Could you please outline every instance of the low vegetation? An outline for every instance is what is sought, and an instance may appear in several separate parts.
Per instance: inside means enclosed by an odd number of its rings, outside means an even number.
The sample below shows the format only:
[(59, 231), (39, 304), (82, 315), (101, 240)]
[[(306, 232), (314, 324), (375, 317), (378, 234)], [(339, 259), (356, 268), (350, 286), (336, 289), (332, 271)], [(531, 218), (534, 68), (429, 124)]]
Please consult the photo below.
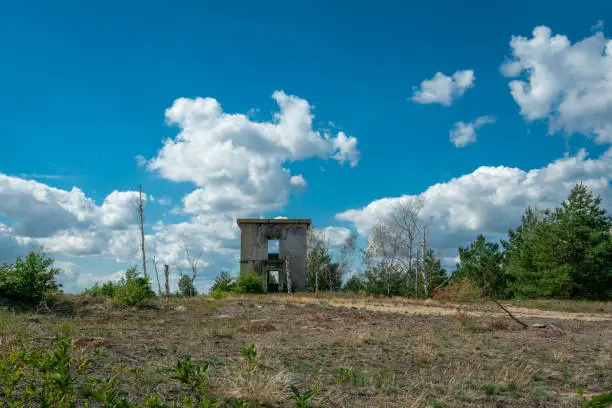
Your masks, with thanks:
[(139, 276), (136, 267), (131, 267), (126, 270), (120, 281), (116, 282), (109, 281), (101, 285), (98, 283), (82, 292), (86, 295), (97, 297), (103, 296), (115, 298), (117, 304), (128, 306), (142, 306), (149, 300), (156, 296), (154, 291), (153, 291), (148, 277)]
[(152, 298), (146, 308), (118, 308), (109, 297), (55, 295), (49, 313), (0, 311), (0, 406), (47, 406), (136, 407), (315, 407), (398, 406), (422, 407), (541, 406), (578, 407), (608, 391), (612, 374), (612, 349), (607, 334), (612, 328), (611, 311), (593, 313), (588, 303), (562, 301), (580, 314), (512, 308), (527, 324), (544, 324), (544, 328), (524, 330), (489, 303), (466, 303), (460, 304), (348, 295), (322, 294), (318, 299), (306, 294), (232, 295), (220, 300), (209, 296)]
[(46, 294), (58, 289), (59, 285), (55, 281), (55, 277), (59, 271), (52, 267), (54, 260), (43, 253), (39, 251), (31, 251), (26, 256), (24, 260), (19, 256), (14, 264), (7, 264), (0, 266), (0, 296), (15, 301), (29, 303), (46, 302), (45, 298)]

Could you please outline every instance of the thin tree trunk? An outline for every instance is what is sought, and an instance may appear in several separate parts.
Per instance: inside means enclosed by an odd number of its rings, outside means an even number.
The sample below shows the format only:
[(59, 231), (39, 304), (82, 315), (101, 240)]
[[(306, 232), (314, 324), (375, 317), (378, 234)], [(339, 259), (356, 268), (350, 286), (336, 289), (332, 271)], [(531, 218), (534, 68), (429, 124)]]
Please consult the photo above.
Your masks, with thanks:
[[(417, 260), (417, 264), (414, 270), (415, 282), (415, 298), (418, 298), (418, 272), (419, 266), (418, 257)], [(418, 255), (418, 250), (417, 252), (417, 257)]]
[(154, 262), (153, 263), (156, 275), (156, 279), (158, 287), (158, 293), (160, 297), (162, 294), (161, 286), (160, 283), (158, 270), (157, 265), (157, 261), (154, 255), (152, 262)]
[(164, 265), (165, 285), (165, 287), (166, 297), (169, 298), (170, 297), (169, 278), (169, 265), (165, 264), (167, 265)]
[(145, 277), (147, 277), (146, 260), (145, 244), (144, 227), (144, 212), (142, 194), (142, 185), (139, 185), (139, 195), (138, 210), (140, 221), (141, 243), (142, 258), (143, 266), (143, 273)]
[(423, 283), (425, 295), (425, 297), (429, 297), (428, 288), (428, 274), (426, 270), (426, 264), (425, 260), (426, 254), (426, 230), (425, 225), (423, 225), (422, 244), (422, 254), (423, 260), (422, 265)]
[(409, 276), (412, 271), (412, 243), (411, 239), (409, 243), (408, 256), (408, 267), (407, 280), (406, 278), (407, 284), (407, 291), (406, 295), (409, 296), (409, 289), (410, 291), (409, 284)]

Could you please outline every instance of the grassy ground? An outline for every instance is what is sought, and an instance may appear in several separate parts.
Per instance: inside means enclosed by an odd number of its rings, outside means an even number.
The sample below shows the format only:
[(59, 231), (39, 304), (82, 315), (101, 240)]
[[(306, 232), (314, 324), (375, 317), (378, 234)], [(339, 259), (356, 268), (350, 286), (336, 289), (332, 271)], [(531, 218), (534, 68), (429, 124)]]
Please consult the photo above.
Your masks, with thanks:
[[(579, 406), (578, 389), (589, 395), (612, 391), (612, 316), (609, 304), (581, 302), (538, 302), (511, 304), (518, 316), (528, 324), (541, 323), (547, 327), (523, 329), (494, 304), (455, 304), (388, 299), (368, 299), (351, 296), (322, 295), (318, 300), (309, 295), (270, 295), (266, 296), (238, 296), (219, 300), (203, 297), (155, 301), (149, 308), (117, 308), (109, 300), (68, 296), (55, 313), (41, 315), (0, 310), (0, 354), (18, 337), (33, 348), (50, 345), (50, 338), (60, 329), (72, 331), (78, 354), (91, 359), (89, 370), (101, 376), (121, 369), (121, 388), (134, 398), (156, 391), (172, 399), (179, 394), (178, 385), (169, 380), (166, 370), (176, 364), (177, 359), (190, 355), (192, 360), (211, 363), (211, 396), (223, 399), (239, 398), (265, 406), (289, 407), (289, 385), (296, 384), (302, 390), (317, 388), (316, 405), (328, 407), (569, 407)], [(241, 347), (254, 343), (262, 364), (258, 376), (247, 375)]]

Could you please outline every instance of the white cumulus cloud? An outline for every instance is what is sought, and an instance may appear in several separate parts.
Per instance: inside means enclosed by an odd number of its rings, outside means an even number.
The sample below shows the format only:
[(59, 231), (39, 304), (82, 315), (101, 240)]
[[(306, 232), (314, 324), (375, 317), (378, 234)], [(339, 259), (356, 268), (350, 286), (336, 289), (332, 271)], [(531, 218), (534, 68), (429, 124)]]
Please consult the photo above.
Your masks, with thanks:
[(466, 123), (461, 121), (455, 123), (449, 133), (450, 141), (457, 147), (464, 147), (472, 143), (476, 142), (477, 136), (476, 131), (486, 124), (494, 123), (497, 120), (492, 116), (482, 116), (475, 119), (474, 121)]
[(422, 81), (419, 88), (415, 90), (412, 99), (415, 103), (426, 104), (438, 103), (449, 107), (453, 101), (463, 96), (468, 89), (474, 86), (475, 77), (473, 70), (458, 70), (452, 76), (448, 76), (438, 71), (432, 79)]
[(307, 184), (306, 181), (302, 175), (300, 174), (301, 175), (292, 176), (290, 179), (290, 183), (292, 186), (301, 187), (306, 187)]
[(376, 200), (362, 208), (351, 209), (335, 215), (336, 220), (348, 222), (354, 226), (360, 235), (367, 236), (374, 225), (389, 216), (399, 202), (414, 200), (418, 197), (423, 200), (424, 206), (420, 213), (421, 218), (427, 222), (431, 230), (431, 244), (436, 248), (445, 250), (444, 256), (454, 256), (457, 246), (466, 244), (475, 238), (476, 234), (481, 233), (492, 236), (504, 236), (508, 228), (517, 226), (524, 209), (530, 205), (551, 208), (559, 205), (576, 183), (582, 182), (602, 197), (608, 209), (612, 208), (612, 192), (609, 185), (612, 180), (612, 148), (597, 158), (590, 158), (583, 149), (574, 156), (567, 156), (559, 159), (542, 168), (527, 170), (501, 166), (493, 167), (483, 166), (468, 174), (431, 186), (417, 196), (407, 195)]
[(612, 143), (612, 43), (602, 32), (598, 32), (573, 44), (566, 36), (558, 34), (553, 36), (550, 27), (538, 26), (533, 30), (532, 37), (513, 36), (510, 42), (511, 55), (501, 68), (503, 75), (514, 79), (508, 83), (512, 96), (520, 107), (521, 114), (529, 121), (541, 119), (548, 121), (549, 133), (563, 131), (569, 134), (578, 133), (594, 136), (596, 142), (604, 144)]
[(303, 187), (305, 181), (301, 175), (293, 176), (284, 164), (313, 157), (334, 159), (341, 163), (348, 162), (352, 167), (358, 163), (357, 139), (340, 131), (335, 136), (314, 129), (312, 108), (307, 100), (277, 90), (272, 96), (280, 108), (271, 121), (256, 122), (248, 114), (233, 114), (224, 112), (219, 102), (215, 98), (177, 99), (166, 112), (166, 119), (169, 124), (178, 125), (180, 131), (176, 137), (165, 141), (157, 156), (148, 161), (148, 169), (160, 173), (162, 177), (172, 181), (193, 183), (199, 188), (183, 199), (186, 211), (194, 213), (243, 210), (247, 212), (264, 211), (281, 207), (286, 202), (288, 193), (293, 188)]

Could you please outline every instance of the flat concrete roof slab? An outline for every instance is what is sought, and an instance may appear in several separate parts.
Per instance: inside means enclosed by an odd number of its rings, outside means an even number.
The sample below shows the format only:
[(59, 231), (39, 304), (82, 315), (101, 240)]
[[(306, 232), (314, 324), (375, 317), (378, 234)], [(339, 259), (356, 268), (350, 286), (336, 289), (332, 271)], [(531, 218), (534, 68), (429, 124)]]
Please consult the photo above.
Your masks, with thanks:
[(295, 225), (304, 224), (308, 226), (312, 223), (310, 219), (249, 219), (243, 218), (245, 219), (237, 219), (237, 225), (250, 224), (272, 224), (285, 225), (290, 224)]

